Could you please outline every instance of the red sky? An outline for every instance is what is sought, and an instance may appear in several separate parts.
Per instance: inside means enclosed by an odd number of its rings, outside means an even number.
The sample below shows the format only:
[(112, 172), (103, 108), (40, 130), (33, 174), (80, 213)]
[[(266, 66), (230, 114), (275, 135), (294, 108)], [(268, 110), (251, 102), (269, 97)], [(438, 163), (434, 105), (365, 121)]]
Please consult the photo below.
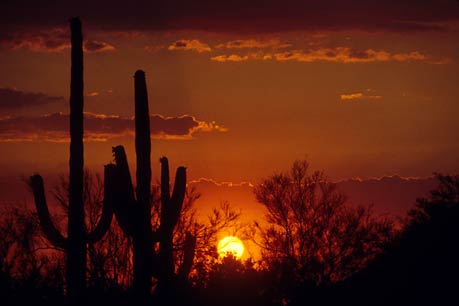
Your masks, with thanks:
[[(132, 129), (133, 101), (133, 74), (138, 68), (146, 71), (153, 125), (152, 159), (157, 161), (162, 154), (168, 156), (172, 166), (184, 165), (188, 167), (190, 180), (211, 179), (217, 182), (257, 182), (276, 171), (288, 169), (294, 160), (307, 157), (314, 169), (322, 169), (334, 180), (400, 175), (406, 177), (426, 177), (435, 172), (459, 173), (458, 113), (459, 79), (459, 5), (456, 0), (380, 1), (168, 1), (5, 1), (0, 4), (0, 176), (1, 190), (10, 190), (9, 185), (37, 171), (49, 177), (66, 171), (68, 159), (67, 124), (70, 67), (67, 17), (78, 15), (82, 18), (85, 38), (85, 110), (88, 114), (86, 123), (85, 164), (92, 170), (101, 172), (103, 165), (111, 161), (111, 146), (125, 144), (132, 168), (135, 164)], [(158, 163), (153, 163), (155, 179), (159, 176)]]

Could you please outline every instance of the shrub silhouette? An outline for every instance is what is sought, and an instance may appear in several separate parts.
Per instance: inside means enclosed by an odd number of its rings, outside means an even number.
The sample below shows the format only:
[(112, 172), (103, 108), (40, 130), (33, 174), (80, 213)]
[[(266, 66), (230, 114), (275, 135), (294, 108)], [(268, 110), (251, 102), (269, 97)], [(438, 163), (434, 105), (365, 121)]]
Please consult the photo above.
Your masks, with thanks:
[(64, 291), (63, 284), (64, 277), (62, 269), (63, 265), (61, 258), (50, 255), (43, 248), (40, 233), (40, 227), (38, 219), (35, 213), (24, 207), (1, 207), (0, 212), (0, 300), (3, 304), (14, 304), (19, 305), (33, 302), (37, 304), (49, 298), (58, 299), (62, 299)]
[(244, 262), (237, 259), (233, 254), (229, 253), (213, 266), (205, 290), (201, 290), (200, 296), (201, 304), (208, 305), (269, 305), (271, 296), (267, 289), (269, 280), (267, 271), (255, 269), (252, 261), (248, 260)]
[(380, 256), (367, 268), (353, 277), (340, 288), (343, 296), (347, 296), (349, 304), (367, 305), (369, 300), (378, 295), (377, 305), (457, 305), (459, 301), (457, 294), (459, 267), (459, 176), (437, 175), (439, 182), (439, 187), (431, 192), (430, 197), (418, 199), (416, 208), (410, 212), (404, 227), (399, 236), (391, 245), (384, 254)]
[[(118, 291), (122, 290), (128, 286), (131, 279), (131, 273), (132, 265), (130, 260), (131, 256), (129, 245), (129, 237), (125, 235), (116, 222), (113, 222), (105, 236), (97, 242), (88, 244), (87, 257), (87, 283), (88, 289), (92, 292), (99, 291), (114, 290)], [(83, 186), (83, 200), (85, 205), (86, 225), (87, 230), (92, 231), (97, 227), (104, 204), (104, 182), (98, 173), (94, 174), (85, 168)], [(68, 186), (69, 184), (67, 176), (61, 175), (59, 182), (53, 189), (53, 195), (64, 211), (64, 220), (68, 213)]]

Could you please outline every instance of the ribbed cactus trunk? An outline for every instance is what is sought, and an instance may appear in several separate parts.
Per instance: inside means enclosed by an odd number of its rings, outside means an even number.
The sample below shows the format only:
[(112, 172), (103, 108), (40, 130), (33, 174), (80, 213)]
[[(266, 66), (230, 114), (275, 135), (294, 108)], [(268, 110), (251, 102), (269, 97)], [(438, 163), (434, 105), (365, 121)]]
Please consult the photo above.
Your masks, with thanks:
[(133, 247), (134, 275), (133, 286), (138, 296), (148, 296), (150, 292), (152, 284), (151, 279), (151, 270), (152, 260), (151, 256), (154, 246), (152, 241), (150, 188), (151, 184), (151, 152), (150, 123), (148, 99), (145, 76), (143, 71), (139, 70), (134, 74), (135, 96), (135, 143), (137, 163), (136, 172), (137, 185), (136, 189), (137, 205), (139, 222), (138, 233), (133, 236)]
[(36, 208), (42, 230), (46, 237), (54, 246), (63, 250), (67, 253), (67, 268), (66, 272), (67, 288), (67, 293), (73, 302), (79, 303), (85, 294), (86, 284), (86, 249), (87, 243), (93, 244), (102, 239), (109, 229), (113, 216), (112, 203), (114, 199), (110, 198), (117, 188), (116, 181), (116, 170), (114, 165), (107, 165), (104, 172), (104, 201), (101, 216), (97, 224), (92, 231), (86, 233), (83, 191), (84, 172), (83, 145), (83, 44), (81, 24), (79, 18), (72, 18), (70, 22), (71, 30), (71, 62), (70, 125), (70, 135), (69, 188), (68, 192), (69, 200), (67, 237), (61, 234), (53, 222), (46, 199), (43, 178), (38, 174), (31, 176), (30, 181), (34, 196)]
[(69, 164), (70, 168), (69, 181), (69, 200), (68, 223), (68, 242), (67, 271), (68, 293), (70, 297), (80, 296), (84, 293), (85, 287), (86, 259), (85, 226), (85, 219), (83, 197), (84, 155), (83, 140), (83, 108), (84, 104), (83, 91), (83, 42), (81, 25), (81, 21), (77, 18), (70, 19), (71, 33), (71, 77), (70, 100), (70, 157)]

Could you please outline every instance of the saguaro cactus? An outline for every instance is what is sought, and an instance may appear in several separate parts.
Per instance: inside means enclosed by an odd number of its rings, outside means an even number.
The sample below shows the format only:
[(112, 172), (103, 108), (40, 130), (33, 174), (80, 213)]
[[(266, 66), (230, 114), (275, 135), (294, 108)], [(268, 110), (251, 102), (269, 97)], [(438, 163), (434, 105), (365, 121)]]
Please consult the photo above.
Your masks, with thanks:
[[(123, 146), (118, 146), (113, 148), (116, 169), (116, 180), (113, 198), (113, 208), (119, 224), (123, 231), (132, 237), (133, 241), (134, 275), (134, 291), (141, 296), (148, 295), (152, 285), (151, 280), (152, 276), (158, 277), (158, 287), (168, 287), (175, 277), (174, 270), (173, 245), (173, 231), (179, 219), (186, 189), (186, 168), (178, 167), (172, 197), (169, 188), (169, 169), (167, 157), (161, 158), (161, 206), (160, 225), (157, 230), (153, 231), (151, 221), (151, 202), (150, 195), (151, 173), (150, 156), (151, 152), (150, 129), (147, 92), (146, 88), (145, 75), (143, 71), (136, 71), (135, 76), (135, 138), (137, 161), (136, 177), (137, 181), (136, 196), (135, 196), (125, 151)], [(182, 265), (179, 270), (179, 276), (183, 279), (188, 275), (193, 261), (195, 244), (195, 239), (191, 234), (187, 234), (186, 243), (186, 254)], [(159, 252), (156, 252), (154, 246), (159, 242)]]
[[(83, 144), (83, 108), (84, 104), (83, 95), (83, 52), (81, 22), (78, 18), (71, 18), (70, 22), (71, 34), (71, 61), (70, 128), (69, 193), (68, 225), (67, 238), (62, 235), (52, 222), (46, 201), (42, 176), (37, 174), (31, 177), (30, 181), (33, 191), (37, 211), (43, 231), (49, 241), (57, 247), (64, 249), (67, 253), (67, 283), (69, 296), (78, 297), (83, 295), (86, 287), (86, 244), (95, 242), (103, 237), (110, 225), (113, 214), (107, 198), (104, 202), (102, 215), (98, 224), (92, 232), (86, 234), (85, 225), (85, 218), (83, 198), (83, 179), (84, 175)], [(111, 166), (107, 166), (104, 171), (105, 185), (105, 194), (109, 196), (110, 180)]]
[(86, 258), (85, 229), (84, 218), (83, 187), (84, 166), (83, 127), (83, 112), (84, 102), (83, 91), (84, 87), (83, 78), (83, 61), (82, 32), (80, 20), (75, 18), (70, 20), (71, 32), (71, 61), (72, 59), (71, 70), (70, 103), (70, 138), (69, 181), (69, 201), (68, 224), (68, 239), (67, 268), (68, 278), (67, 280), (69, 288), (78, 288), (77, 291), (82, 291), (85, 286)]

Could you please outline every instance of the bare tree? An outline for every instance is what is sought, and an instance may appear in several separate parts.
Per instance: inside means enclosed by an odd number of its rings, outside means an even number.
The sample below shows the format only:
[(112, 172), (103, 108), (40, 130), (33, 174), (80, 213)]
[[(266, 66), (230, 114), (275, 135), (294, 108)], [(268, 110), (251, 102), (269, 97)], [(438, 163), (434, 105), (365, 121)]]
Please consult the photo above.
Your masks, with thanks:
[[(128, 286), (131, 282), (132, 261), (131, 260), (130, 241), (129, 237), (125, 235), (114, 220), (106, 235), (99, 241), (93, 244), (88, 244), (88, 261), (87, 270), (88, 284), (90, 289), (103, 289), (119, 287), (124, 288)], [(85, 223), (87, 229), (91, 231), (96, 227), (101, 216), (103, 203), (104, 193), (103, 181), (99, 174), (95, 174), (86, 169), (84, 173), (83, 188), (83, 199), (86, 218)], [(61, 175), (59, 184), (53, 189), (53, 195), (63, 210), (64, 214), (68, 214), (68, 180), (66, 176)], [(60, 225), (65, 227), (65, 224)]]
[(374, 217), (370, 208), (360, 207), (355, 208), (346, 205), (346, 197), (336, 189), (336, 185), (330, 182), (322, 172), (308, 173), (309, 165), (307, 161), (295, 161), (289, 173), (274, 174), (255, 187), (254, 191), (257, 199), (267, 209), (266, 220), (270, 226), (264, 227), (256, 224), (261, 234), (262, 257), (265, 263), (271, 268), (278, 269), (287, 273), (292, 281), (312, 281), (316, 283), (328, 283), (341, 280), (365, 266), (382, 248), (385, 242), (392, 236), (392, 223), (385, 219)]
[(230, 231), (235, 232), (242, 231), (243, 227), (240, 221), (241, 212), (232, 208), (228, 202), (223, 201), (218, 208), (214, 208), (211, 214), (207, 216), (207, 222), (194, 222), (193, 229), (196, 236), (197, 237), (196, 254), (191, 275), (192, 282), (195, 284), (199, 284), (202, 286), (206, 286), (211, 272), (217, 263), (219, 255), (217, 251), (218, 236), (222, 232)]
[(36, 214), (25, 207), (17, 206), (19, 207), (2, 207), (0, 214), (0, 277), (2, 282), (2, 286), (8, 286), (5, 281), (11, 286), (24, 289), (35, 289), (46, 286), (55, 288), (62, 293), (63, 292), (64, 278), (62, 271), (63, 257), (57, 256), (47, 247), (40, 235), (40, 228)]

